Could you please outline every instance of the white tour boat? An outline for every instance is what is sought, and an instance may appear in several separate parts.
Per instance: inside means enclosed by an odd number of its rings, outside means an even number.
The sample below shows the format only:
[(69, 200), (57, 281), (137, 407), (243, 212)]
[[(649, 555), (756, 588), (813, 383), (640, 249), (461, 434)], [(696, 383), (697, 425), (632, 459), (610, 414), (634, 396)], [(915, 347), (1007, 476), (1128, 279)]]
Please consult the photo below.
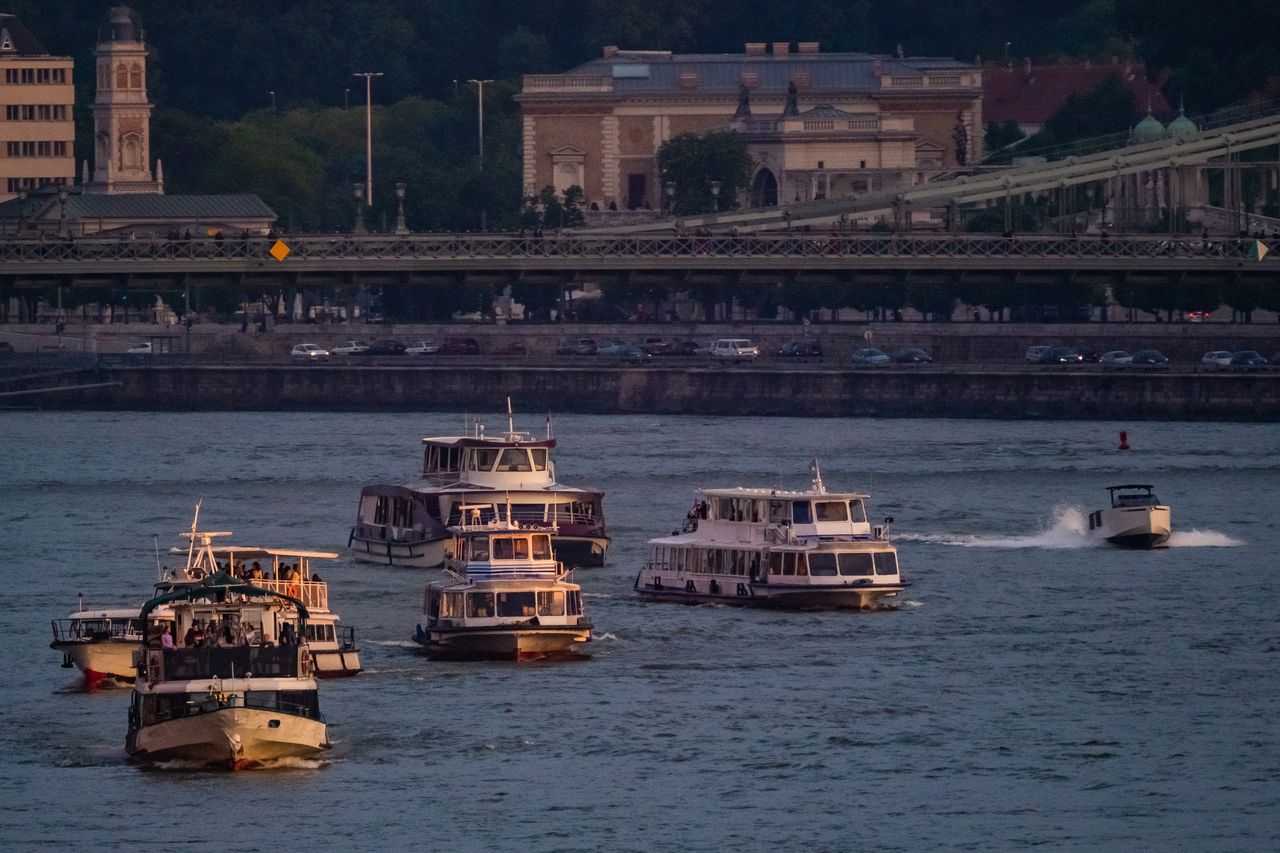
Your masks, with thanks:
[(568, 581), (568, 573), (552, 551), (553, 530), (545, 527), (531, 527), (496, 519), (484, 523), (477, 512), (471, 523), (452, 527), (452, 555), (446, 564), (446, 578), (426, 585), (421, 622), (414, 637), (428, 657), (447, 659), (497, 659), (522, 661), (570, 655), (590, 639), (591, 623), (583, 614), (580, 586)]
[(508, 431), (498, 436), (487, 436), (478, 421), (469, 435), (426, 437), (421, 480), (402, 485), (382, 484), (362, 488), (356, 519), (347, 543), (357, 560), (413, 567), (436, 567), (444, 565), (451, 527), (463, 523), (460, 506), (479, 507), (481, 518), (553, 526), (556, 551), (566, 564), (577, 567), (602, 565), (609, 542), (602, 511), (603, 491), (558, 484), (550, 451), (557, 445), (548, 427), (546, 438), (537, 439), (528, 433), (515, 431), (508, 401)]
[[(150, 762), (179, 761), (238, 770), (278, 759), (308, 757), (329, 747), (326, 722), (320, 712), (313, 660), (304, 636), (309, 613), (301, 599), (258, 587), (251, 582), (219, 572), (196, 583), (180, 586), (144, 604), (139, 617), (147, 628), (143, 649), (138, 653), (137, 672), (128, 719), (126, 750), (134, 758)], [(167, 633), (150, 618), (162, 606), (174, 617), (174, 633)]]
[[(339, 615), (329, 610), (328, 584), (313, 572), (313, 560), (337, 558), (337, 553), (228, 544), (215, 546), (214, 540), (231, 536), (231, 532), (214, 532), (197, 530), (199, 506), (191, 530), (179, 534), (188, 541), (185, 547), (171, 549), (170, 554), (185, 557), (184, 563), (173, 569), (158, 565), (155, 596), (197, 582), (226, 568), (264, 588), (301, 599), (312, 613), (306, 628), (320, 678), (350, 676), (360, 672), (361, 666), (353, 627), (339, 625)], [(54, 639), (50, 647), (64, 654), (64, 665), (73, 664), (81, 670), (89, 687), (134, 680), (133, 653), (141, 646), (142, 628), (138, 607), (99, 611), (80, 611), (53, 623)], [(171, 624), (172, 617), (162, 607), (151, 618)], [(95, 618), (94, 613), (110, 614)]]
[(1088, 517), (1088, 534), (1122, 547), (1148, 549), (1167, 546), (1171, 533), (1171, 511), (1169, 506), (1160, 503), (1150, 484), (1108, 486), (1110, 508), (1091, 512)]
[(693, 603), (717, 602), (728, 604), (803, 609), (874, 608), (897, 596), (905, 587), (896, 550), (886, 537), (891, 518), (873, 528), (866, 518), (866, 494), (827, 491), (814, 462), (812, 488), (802, 491), (750, 488), (700, 489), (681, 532), (650, 540), (648, 560), (635, 579), (634, 590), (646, 598)]

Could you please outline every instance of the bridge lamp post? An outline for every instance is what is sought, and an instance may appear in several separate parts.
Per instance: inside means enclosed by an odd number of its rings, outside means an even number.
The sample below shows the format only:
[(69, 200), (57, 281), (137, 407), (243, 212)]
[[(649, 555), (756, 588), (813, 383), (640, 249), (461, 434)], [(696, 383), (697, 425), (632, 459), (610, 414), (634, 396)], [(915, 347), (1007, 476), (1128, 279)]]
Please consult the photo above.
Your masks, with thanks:
[(273, 89), (269, 92), (271, 107), (271, 111), (274, 113), (276, 110), (276, 95)]
[(396, 235), (405, 235), (409, 233), (406, 222), (404, 203), (406, 194), (407, 185), (403, 182), (397, 182), (395, 185), (395, 193), (398, 204), (398, 209), (395, 228)]
[(719, 199), (722, 184), (719, 180), (710, 181), (710, 190), (712, 197), (714, 209), (716, 213), (720, 212)]
[(364, 199), (366, 205), (371, 207), (373, 202), (372, 183), (372, 156), (371, 84), (374, 77), (384, 76), (384, 72), (358, 72), (353, 74), (354, 77), (363, 77), (366, 83), (366, 181)]
[(665, 183), (665, 191), (667, 203), (667, 211), (668, 215), (674, 215), (674, 210), (675, 197), (676, 189), (676, 185), (674, 181), (669, 181)]
[(355, 219), (353, 233), (358, 235), (362, 235), (366, 233), (363, 215), (365, 185), (358, 182), (353, 183), (353, 192), (355, 203)]
[[(479, 171), (483, 176), (484, 170), (484, 84), (495, 82), (491, 79), (470, 79), (466, 82), (477, 85), (478, 101), (478, 139)], [(487, 231), (487, 213), (482, 193), (481, 202), (481, 231)]]

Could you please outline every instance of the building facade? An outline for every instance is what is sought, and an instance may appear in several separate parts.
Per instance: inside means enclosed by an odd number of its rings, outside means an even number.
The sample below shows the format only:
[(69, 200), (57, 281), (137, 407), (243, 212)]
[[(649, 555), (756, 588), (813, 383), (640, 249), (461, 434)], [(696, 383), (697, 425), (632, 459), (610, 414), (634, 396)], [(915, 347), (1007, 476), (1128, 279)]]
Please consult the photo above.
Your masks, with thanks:
[(13, 198), (19, 193), (45, 186), (59, 186), (71, 183), (75, 176), (73, 107), (74, 103), (73, 62), (70, 57), (51, 56), (20, 20), (10, 14), (0, 14), (0, 200)]
[(96, 49), (96, 96), (93, 106), (94, 128), (94, 167), (91, 180), (84, 180), (84, 191), (88, 193), (162, 194), (163, 190), (162, 167), (157, 163), (154, 174), (151, 166), (150, 123), (153, 106), (149, 100), (146, 83), (147, 50), (141, 29), (132, 11), (126, 7), (113, 7)]
[(588, 202), (603, 211), (661, 209), (664, 195), (657, 160), (658, 147), (675, 135), (731, 128), (744, 135), (753, 162), (751, 184), (738, 201), (745, 207), (836, 197), (920, 183), (940, 172), (977, 160), (983, 151), (982, 74), (980, 67), (943, 58), (894, 57), (849, 53), (822, 53), (817, 42), (746, 44), (743, 54), (673, 54), (667, 51), (635, 51), (606, 47), (601, 57), (560, 75), (526, 75), (518, 99), (522, 117), (523, 188), (527, 197), (549, 185), (561, 193), (574, 184), (583, 187)]

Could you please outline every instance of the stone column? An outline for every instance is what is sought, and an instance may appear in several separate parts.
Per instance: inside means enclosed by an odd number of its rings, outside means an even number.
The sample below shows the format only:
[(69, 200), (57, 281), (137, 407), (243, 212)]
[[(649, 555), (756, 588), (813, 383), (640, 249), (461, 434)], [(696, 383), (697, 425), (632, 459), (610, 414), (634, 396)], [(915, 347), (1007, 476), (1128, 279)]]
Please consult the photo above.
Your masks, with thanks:
[(620, 142), (619, 119), (613, 114), (601, 118), (601, 183), (600, 190), (601, 196), (600, 205), (602, 209), (607, 209), (609, 202), (619, 199), (619, 170)]

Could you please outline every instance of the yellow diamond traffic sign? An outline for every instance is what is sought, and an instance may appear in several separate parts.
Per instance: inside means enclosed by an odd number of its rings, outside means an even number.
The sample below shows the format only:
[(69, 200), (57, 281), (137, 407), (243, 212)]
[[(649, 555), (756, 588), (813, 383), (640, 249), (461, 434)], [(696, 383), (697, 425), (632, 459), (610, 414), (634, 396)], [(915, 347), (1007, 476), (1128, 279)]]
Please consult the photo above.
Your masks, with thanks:
[(277, 240), (269, 250), (269, 254), (279, 262), (283, 262), (290, 253), (292, 251), (283, 240)]

